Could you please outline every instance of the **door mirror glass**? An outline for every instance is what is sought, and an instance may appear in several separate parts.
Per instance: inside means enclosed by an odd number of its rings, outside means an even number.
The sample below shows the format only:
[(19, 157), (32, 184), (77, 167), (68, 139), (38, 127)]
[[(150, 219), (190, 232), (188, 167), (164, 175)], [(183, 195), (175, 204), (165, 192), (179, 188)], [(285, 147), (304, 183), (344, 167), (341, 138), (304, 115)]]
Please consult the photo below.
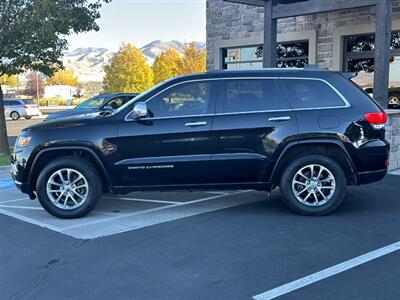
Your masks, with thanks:
[(138, 119), (143, 118), (147, 116), (148, 116), (148, 111), (147, 106), (145, 102), (140, 102), (136, 103), (133, 109), (133, 113), (135, 118)]

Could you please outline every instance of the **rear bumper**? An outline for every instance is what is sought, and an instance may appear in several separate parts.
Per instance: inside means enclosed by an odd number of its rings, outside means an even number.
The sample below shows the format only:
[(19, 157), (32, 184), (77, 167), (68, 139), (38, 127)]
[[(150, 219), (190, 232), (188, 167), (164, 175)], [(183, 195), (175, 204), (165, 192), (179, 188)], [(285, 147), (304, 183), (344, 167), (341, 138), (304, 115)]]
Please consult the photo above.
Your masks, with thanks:
[(387, 168), (382, 170), (370, 171), (357, 173), (357, 182), (359, 185), (364, 184), (366, 184), (382, 180), (386, 175), (388, 170)]

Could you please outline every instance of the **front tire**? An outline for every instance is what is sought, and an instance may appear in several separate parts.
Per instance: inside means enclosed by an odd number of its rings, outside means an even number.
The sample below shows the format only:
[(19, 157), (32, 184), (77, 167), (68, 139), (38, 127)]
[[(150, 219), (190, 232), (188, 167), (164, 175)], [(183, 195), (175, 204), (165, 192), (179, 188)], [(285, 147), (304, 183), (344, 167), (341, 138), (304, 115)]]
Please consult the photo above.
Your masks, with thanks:
[(283, 202), (293, 211), (301, 215), (314, 216), (320, 216), (329, 214), (337, 208), (342, 202), (346, 193), (346, 178), (343, 170), (335, 161), (328, 157), (316, 154), (314, 155), (306, 155), (298, 158), (289, 163), (282, 175), (280, 182), (280, 189), (283, 196)]
[(18, 112), (14, 111), (10, 113), (10, 115), (11, 119), (15, 121), (20, 119), (20, 116)]
[(37, 181), (37, 193), (39, 201), (45, 210), (53, 216), (64, 219), (71, 219), (83, 217), (92, 211), (99, 201), (102, 195), (102, 181), (95, 167), (90, 163), (85, 160), (75, 157), (63, 157), (52, 162), (41, 171)]

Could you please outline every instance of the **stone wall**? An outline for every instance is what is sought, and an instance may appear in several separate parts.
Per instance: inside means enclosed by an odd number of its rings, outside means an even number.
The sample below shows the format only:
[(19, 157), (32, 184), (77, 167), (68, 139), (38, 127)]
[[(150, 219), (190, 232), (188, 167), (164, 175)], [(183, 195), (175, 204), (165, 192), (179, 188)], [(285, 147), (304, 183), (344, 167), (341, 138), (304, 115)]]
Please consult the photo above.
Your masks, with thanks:
[(390, 160), (389, 170), (394, 170), (400, 168), (400, 110), (388, 110), (388, 123), (386, 127), (386, 138), (391, 145)]
[[(222, 0), (207, 0), (207, 7), (206, 11), (207, 19), (207, 66), (209, 70), (220, 68), (215, 62), (216, 44), (221, 41), (251, 38), (258, 38), (261, 44), (263, 35), (263, 20), (264, 16), (262, 7), (258, 7), (226, 2)], [(338, 67), (333, 64), (333, 50), (335, 42), (334, 35), (336, 28), (364, 24), (368, 25), (368, 28), (372, 28), (371, 25), (375, 24), (375, 7), (363, 8), (318, 14), (314, 15), (294, 17), (278, 20), (278, 33), (302, 32), (312, 30), (316, 30), (317, 48), (316, 64), (320, 67), (332, 69)], [(400, 0), (393, 0), (393, 20), (400, 20)]]

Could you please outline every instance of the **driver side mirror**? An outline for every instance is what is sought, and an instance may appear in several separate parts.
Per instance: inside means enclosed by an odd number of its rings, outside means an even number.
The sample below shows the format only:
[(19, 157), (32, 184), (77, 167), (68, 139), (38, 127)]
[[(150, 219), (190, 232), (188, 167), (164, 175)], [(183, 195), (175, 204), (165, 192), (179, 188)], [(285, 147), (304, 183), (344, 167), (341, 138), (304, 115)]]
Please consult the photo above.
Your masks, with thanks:
[(134, 117), (137, 119), (143, 118), (148, 116), (148, 111), (147, 106), (145, 102), (139, 102), (135, 104), (133, 109)]

